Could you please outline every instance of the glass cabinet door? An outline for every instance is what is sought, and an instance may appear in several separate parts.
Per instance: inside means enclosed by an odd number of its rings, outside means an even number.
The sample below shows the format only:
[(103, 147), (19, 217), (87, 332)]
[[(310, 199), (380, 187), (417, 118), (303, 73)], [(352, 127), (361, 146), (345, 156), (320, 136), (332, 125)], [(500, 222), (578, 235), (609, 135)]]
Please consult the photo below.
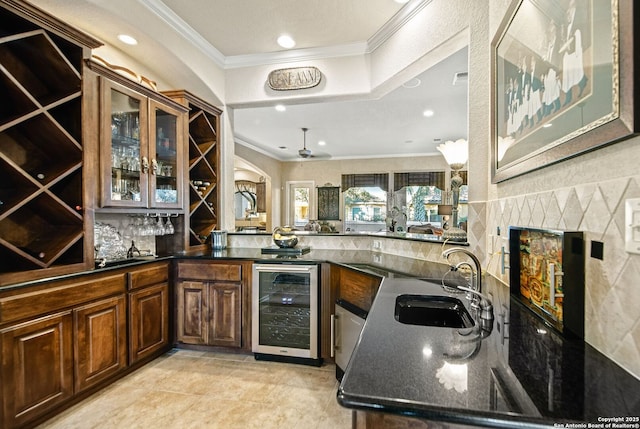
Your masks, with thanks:
[(151, 207), (181, 207), (182, 164), (178, 161), (182, 158), (182, 141), (184, 132), (183, 115), (167, 106), (151, 101), (150, 108), (152, 122), (149, 145), (151, 161), (150, 176), (150, 200)]
[(102, 99), (101, 104), (103, 122), (101, 147), (102, 189), (102, 207), (171, 208), (182, 208), (183, 142), (187, 132), (185, 114), (179, 107), (163, 104), (139, 93), (107, 79), (103, 79)]
[(102, 205), (109, 206), (145, 206), (148, 196), (148, 182), (146, 177), (149, 169), (149, 156), (146, 143), (147, 138), (146, 123), (146, 99), (142, 96), (111, 83), (107, 83), (103, 95), (103, 110), (105, 123), (101, 157), (103, 172)]

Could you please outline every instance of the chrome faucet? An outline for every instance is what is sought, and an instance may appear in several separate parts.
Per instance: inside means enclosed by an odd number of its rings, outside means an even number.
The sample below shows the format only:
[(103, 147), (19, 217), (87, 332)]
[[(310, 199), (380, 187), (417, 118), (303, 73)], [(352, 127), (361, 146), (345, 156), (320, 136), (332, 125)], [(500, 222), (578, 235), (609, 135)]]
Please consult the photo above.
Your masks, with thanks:
[(493, 325), (493, 306), (491, 301), (487, 296), (482, 293), (482, 274), (480, 260), (472, 253), (464, 248), (454, 247), (443, 252), (442, 255), (448, 262), (450, 255), (458, 252), (463, 253), (469, 257), (473, 262), (474, 267), (468, 261), (462, 261), (455, 265), (450, 265), (451, 271), (457, 271), (463, 266), (469, 267), (471, 274), (471, 278), (469, 283), (469, 287), (461, 286), (456, 286), (457, 289), (467, 292), (467, 298), (471, 300), (471, 307), (476, 313), (476, 319), (482, 331), (491, 332)]
[(469, 257), (473, 262), (475, 267), (471, 267), (471, 265), (467, 262), (461, 262), (456, 265), (451, 267), (452, 271), (456, 271), (463, 265), (467, 265), (471, 270), (472, 274), (471, 278), (470, 287), (475, 291), (482, 294), (482, 273), (480, 261), (478, 259), (474, 254), (467, 250), (463, 248), (459, 247), (453, 247), (446, 250), (441, 254), (448, 262), (450, 255), (458, 252), (463, 253)]

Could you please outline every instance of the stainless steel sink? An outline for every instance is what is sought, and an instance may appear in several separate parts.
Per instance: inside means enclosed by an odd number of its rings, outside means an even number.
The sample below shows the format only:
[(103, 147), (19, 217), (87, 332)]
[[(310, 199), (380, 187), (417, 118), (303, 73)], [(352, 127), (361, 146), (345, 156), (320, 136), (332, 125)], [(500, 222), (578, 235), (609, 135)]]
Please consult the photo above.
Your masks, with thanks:
[(469, 328), (474, 326), (473, 319), (459, 299), (453, 297), (436, 295), (416, 295), (407, 294), (396, 297), (395, 314), (395, 319), (404, 324), (453, 328)]

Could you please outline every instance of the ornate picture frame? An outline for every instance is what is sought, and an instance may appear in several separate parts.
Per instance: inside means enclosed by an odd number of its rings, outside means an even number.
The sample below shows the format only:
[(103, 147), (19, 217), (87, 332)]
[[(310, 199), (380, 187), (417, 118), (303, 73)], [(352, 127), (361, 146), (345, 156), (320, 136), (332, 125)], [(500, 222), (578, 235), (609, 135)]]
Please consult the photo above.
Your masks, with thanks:
[(492, 182), (497, 183), (627, 138), (639, 132), (639, 121), (634, 94), (638, 92), (634, 79), (640, 43), (634, 43), (634, 29), (640, 6), (625, 0), (519, 0), (509, 8), (492, 44)]

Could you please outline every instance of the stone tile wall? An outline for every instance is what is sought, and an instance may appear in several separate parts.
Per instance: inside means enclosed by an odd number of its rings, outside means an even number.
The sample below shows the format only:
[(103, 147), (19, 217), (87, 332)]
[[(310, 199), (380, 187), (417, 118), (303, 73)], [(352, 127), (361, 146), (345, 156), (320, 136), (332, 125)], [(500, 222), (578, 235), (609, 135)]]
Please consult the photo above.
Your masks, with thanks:
[[(472, 228), (469, 238), (473, 249), (486, 248), (485, 262), (490, 273), (508, 286), (508, 272), (503, 276), (500, 271), (500, 248), (507, 245), (508, 229), (509, 225), (565, 230), (584, 231), (586, 240), (585, 279), (585, 318), (585, 340), (590, 344), (638, 378), (640, 378), (640, 313), (637, 306), (640, 301), (640, 255), (627, 254), (624, 249), (625, 223), (625, 200), (629, 198), (640, 198), (640, 177), (635, 176), (569, 187), (489, 201), (486, 205), (486, 215), (482, 216), (485, 204), (472, 204), (477, 220), (470, 216)], [(590, 257), (592, 241), (603, 242), (604, 260)], [(481, 227), (484, 218), (486, 231), (485, 246), (482, 246)], [(497, 227), (501, 228), (501, 237), (496, 236)]]

